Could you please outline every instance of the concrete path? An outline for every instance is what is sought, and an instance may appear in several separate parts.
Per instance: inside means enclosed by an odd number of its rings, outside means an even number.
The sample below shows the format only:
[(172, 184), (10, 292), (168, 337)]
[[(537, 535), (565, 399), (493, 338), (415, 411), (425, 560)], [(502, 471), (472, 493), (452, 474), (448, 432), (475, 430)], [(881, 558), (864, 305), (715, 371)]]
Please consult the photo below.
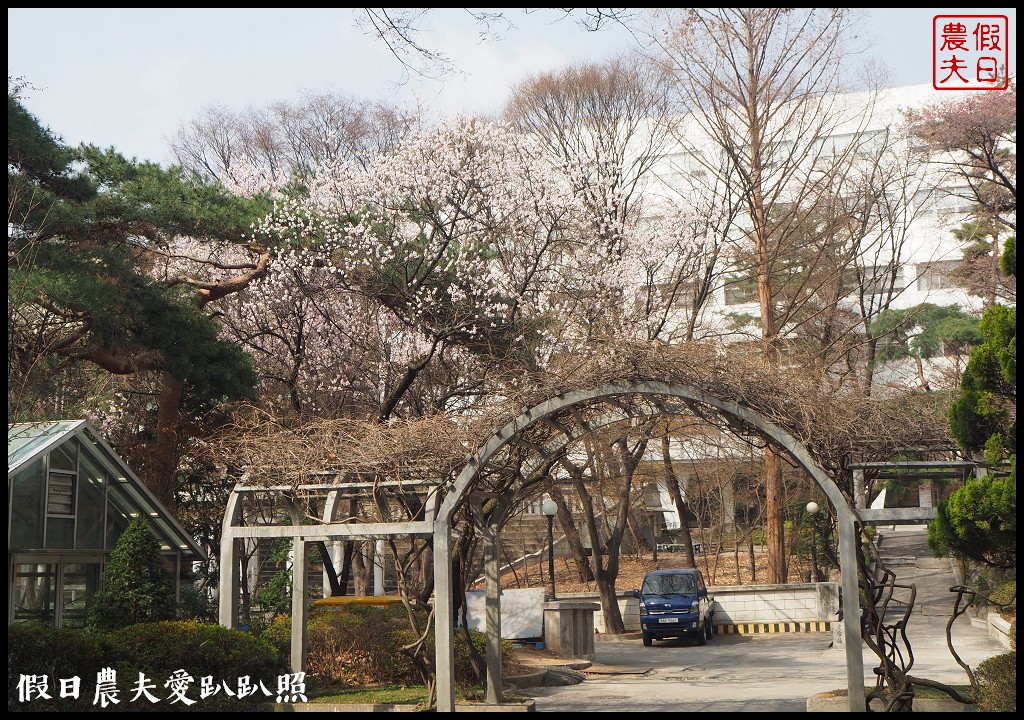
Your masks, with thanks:
[[(640, 711), (805, 712), (809, 696), (847, 687), (845, 650), (832, 647), (831, 633), (790, 633), (767, 635), (717, 635), (703, 648), (691, 640), (668, 641), (645, 649), (637, 635), (620, 638), (600, 636), (593, 668), (583, 670), (587, 679), (576, 685), (528, 688), (517, 692), (535, 699), (537, 712), (636, 712)], [(911, 674), (954, 684), (967, 684), (967, 677), (946, 648), (945, 633), (954, 598), (948, 589), (957, 583), (949, 559), (933, 559), (927, 549), (925, 526), (881, 527), (880, 553), (895, 572), (899, 584), (916, 583), (918, 594), (908, 631), (914, 658)], [(988, 637), (986, 628), (963, 615), (953, 626), (953, 641), (962, 659), (973, 667), (986, 658), (1007, 652), (999, 642)], [(873, 686), (878, 659), (865, 645), (864, 658), (867, 685)]]

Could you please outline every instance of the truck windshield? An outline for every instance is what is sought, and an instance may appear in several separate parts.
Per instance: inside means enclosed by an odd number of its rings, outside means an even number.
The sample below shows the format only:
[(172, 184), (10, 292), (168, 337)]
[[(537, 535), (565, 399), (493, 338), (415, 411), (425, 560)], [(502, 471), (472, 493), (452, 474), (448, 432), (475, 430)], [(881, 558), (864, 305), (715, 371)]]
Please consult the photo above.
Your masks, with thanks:
[(695, 591), (695, 583), (693, 575), (660, 575), (646, 578), (641, 589), (641, 593), (656, 595), (692, 595)]

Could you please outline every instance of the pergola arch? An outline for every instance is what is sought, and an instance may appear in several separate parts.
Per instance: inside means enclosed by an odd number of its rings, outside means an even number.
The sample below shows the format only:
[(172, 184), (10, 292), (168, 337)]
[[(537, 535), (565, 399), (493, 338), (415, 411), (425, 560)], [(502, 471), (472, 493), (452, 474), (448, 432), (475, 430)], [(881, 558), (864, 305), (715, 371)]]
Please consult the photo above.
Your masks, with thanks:
[[(251, 478), (233, 490), (222, 525), (220, 622), (228, 626), (237, 625), (238, 543), (247, 538), (290, 538), (299, 544), (315, 540), (411, 537), (433, 540), (433, 553), (438, 710), (454, 711), (453, 647), (454, 620), (451, 559), (453, 520), (465, 507), (485, 540), (489, 702), (500, 696), (500, 588), (496, 576), (498, 527), (513, 505), (544, 475), (545, 464), (585, 435), (613, 423), (662, 416), (690, 416), (708, 419), (738, 434), (763, 438), (792, 458), (819, 485), (837, 514), (842, 594), (851, 599), (859, 596), (856, 553), (857, 521), (877, 521), (868, 510), (858, 511), (838, 483), (847, 458), (857, 450), (882, 460), (909, 439), (931, 441), (937, 436), (906, 420), (908, 413), (864, 397), (828, 395), (804, 377), (764, 373), (696, 347), (666, 348), (635, 348), (610, 359), (590, 358), (567, 373), (540, 376), (504, 398), (493, 398), (493, 412), (474, 418), (446, 418), (440, 432), (428, 417), (425, 424), (394, 427), (360, 423), (336, 431), (325, 427), (323, 439), (312, 440), (318, 429), (303, 426), (292, 435), (296, 458), (290, 468), (265, 444), (271, 430), (288, 434), (292, 430), (259, 426), (251, 447), (236, 462), (251, 469)], [(351, 496), (386, 486), (423, 497), (422, 510), (415, 518), (397, 521), (337, 518), (336, 509), (343, 492)], [(240, 510), (245, 493), (277, 493), (294, 503), (304, 492), (320, 493), (314, 517), (308, 507), (304, 524), (245, 527)], [(298, 583), (293, 591), (292, 667), (295, 672), (305, 667), (305, 591)], [(859, 642), (846, 644), (851, 710), (863, 710), (863, 661)], [(844, 613), (844, 636), (860, 638), (859, 613)], [(484, 520), (478, 500), (485, 496), (498, 497), (498, 511)], [(304, 583), (304, 552), (294, 552), (293, 581)], [(402, 474), (410, 456), (419, 464), (413, 476)], [(359, 482), (363, 472), (375, 474), (384, 481)], [(329, 470), (320, 459), (329, 456), (334, 463)], [(452, 430), (466, 430), (455, 439)]]
[[(817, 483), (835, 509), (839, 531), (841, 586), (846, 598), (859, 597), (856, 553), (857, 511), (835, 480), (802, 442), (787, 430), (761, 413), (732, 400), (722, 399), (691, 385), (655, 380), (625, 380), (562, 393), (523, 410), (519, 415), (492, 434), (468, 460), (438, 508), (433, 529), (438, 683), (438, 710), (454, 710), (454, 683), (442, 676), (440, 669), (453, 667), (454, 651), (450, 642), (443, 644), (440, 639), (453, 637), (454, 605), (451, 586), (451, 522), (459, 505), (466, 501), (479, 474), (497, 453), (529, 429), (571, 410), (611, 398), (634, 397), (675, 399), (708, 406), (748, 427), (789, 454)], [(849, 693), (851, 710), (864, 710), (863, 657), (859, 644), (850, 642), (846, 646)], [(843, 620), (845, 637), (860, 637), (858, 613), (846, 612)], [(500, 659), (488, 656), (489, 687), (500, 686)], [(493, 634), (491, 625), (499, 615), (500, 608), (488, 608), (488, 638)], [(488, 587), (487, 600), (500, 602), (500, 588)], [(673, 414), (674, 410), (656, 402), (656, 414)], [(609, 424), (631, 417), (625, 408), (619, 418), (605, 416)], [(566, 431), (564, 441), (555, 444), (564, 446), (574, 439), (572, 431)], [(602, 424), (596, 422), (583, 430), (588, 433)], [(493, 552), (487, 555), (496, 562), (497, 554)], [(495, 544), (497, 537), (484, 535)]]

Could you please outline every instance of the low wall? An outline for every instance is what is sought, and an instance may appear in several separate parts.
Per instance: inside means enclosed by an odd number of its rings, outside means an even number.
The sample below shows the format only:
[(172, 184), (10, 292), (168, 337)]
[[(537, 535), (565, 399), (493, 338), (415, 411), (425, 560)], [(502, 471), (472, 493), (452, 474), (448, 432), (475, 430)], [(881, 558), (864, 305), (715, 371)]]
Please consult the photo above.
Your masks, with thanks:
[[(772, 629), (759, 626), (774, 626), (775, 631), (796, 630), (828, 631), (838, 617), (838, 584), (830, 582), (776, 585), (730, 586), (709, 587), (709, 595), (714, 598), (714, 626), (719, 634), (734, 632), (764, 632)], [(640, 631), (639, 600), (630, 593), (618, 593), (618, 603), (626, 631)], [(558, 595), (560, 600), (601, 602), (598, 593), (570, 593)], [(603, 612), (598, 610), (594, 617), (595, 629), (598, 633), (606, 633)]]
[[(730, 586), (709, 587), (709, 595), (714, 598), (714, 627), (718, 634), (799, 631), (829, 631), (838, 618), (838, 584), (831, 582), (776, 585)], [(502, 636), (508, 639), (531, 639), (543, 636), (543, 617), (544, 591), (540, 589), (511, 589), (501, 591)], [(640, 632), (639, 601), (631, 592), (618, 592), (619, 609), (627, 632)], [(484, 630), (484, 592), (467, 592), (467, 617), (470, 628)], [(557, 594), (558, 601), (601, 603), (598, 592)], [(594, 614), (594, 628), (597, 633), (606, 634), (603, 611), (599, 608)]]
[(997, 612), (989, 611), (987, 616), (988, 632), (989, 637), (997, 640), (1007, 648), (1012, 650), (1009, 633), (1011, 623), (1000, 616)]
[[(545, 598), (545, 590), (540, 588), (502, 590), (501, 596), (501, 621), (502, 637), (506, 639), (530, 639), (542, 637), (544, 633), (542, 608)], [(486, 623), (486, 600), (484, 591), (471, 591), (466, 593), (466, 610), (467, 624), (470, 629), (485, 631)]]

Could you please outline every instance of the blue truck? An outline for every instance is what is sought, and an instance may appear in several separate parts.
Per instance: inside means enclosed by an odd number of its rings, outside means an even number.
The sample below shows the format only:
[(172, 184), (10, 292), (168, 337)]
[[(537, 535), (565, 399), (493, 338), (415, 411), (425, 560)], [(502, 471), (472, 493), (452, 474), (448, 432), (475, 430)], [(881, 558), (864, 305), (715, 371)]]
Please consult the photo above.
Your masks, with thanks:
[(639, 599), (640, 620), (643, 644), (650, 647), (655, 639), (661, 640), (671, 638), (695, 637), (699, 645), (706, 645), (713, 635), (713, 613), (714, 597), (709, 597), (706, 585), (699, 570), (695, 568), (681, 568), (650, 571), (645, 576), (641, 588), (636, 594)]

